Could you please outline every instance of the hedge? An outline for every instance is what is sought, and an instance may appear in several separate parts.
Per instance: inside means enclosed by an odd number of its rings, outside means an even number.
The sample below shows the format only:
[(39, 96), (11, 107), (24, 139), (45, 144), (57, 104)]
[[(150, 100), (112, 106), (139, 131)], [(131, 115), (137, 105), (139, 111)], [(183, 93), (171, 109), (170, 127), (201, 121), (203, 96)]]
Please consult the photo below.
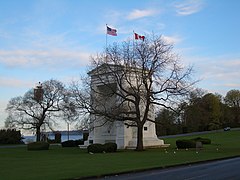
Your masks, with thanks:
[(197, 142), (198, 141), (203, 143), (201, 144), (211, 144), (211, 140), (207, 138), (204, 138), (199, 137), (191, 139), (195, 141)]
[(65, 141), (61, 143), (62, 147), (76, 147), (76, 144), (74, 140), (67, 140), (69, 141)]
[(77, 147), (79, 145), (83, 145), (84, 143), (85, 142), (81, 139), (77, 140), (71, 140), (65, 141), (61, 143), (62, 147)]
[(177, 148), (180, 149), (192, 148), (196, 148), (196, 141), (189, 139), (179, 139), (181, 140), (177, 140), (176, 143)]
[(117, 144), (115, 143), (108, 142), (110, 143), (106, 143), (102, 146), (104, 146), (104, 151), (107, 152), (116, 152), (117, 150)]
[(99, 144), (95, 143), (97, 144), (92, 144), (87, 147), (88, 153), (103, 153), (104, 149), (104, 146), (101, 144)]
[(118, 144), (114, 143), (108, 142), (110, 143), (100, 144), (92, 144), (87, 147), (88, 153), (101, 153), (105, 152), (107, 153), (112, 152), (116, 152), (117, 150), (117, 145)]
[(27, 144), (27, 149), (30, 150), (48, 150), (49, 148), (49, 143), (40, 141), (39, 142), (35, 142)]
[(75, 144), (78, 146), (79, 145), (84, 145), (84, 140), (82, 139), (78, 139), (80, 140), (75, 140)]

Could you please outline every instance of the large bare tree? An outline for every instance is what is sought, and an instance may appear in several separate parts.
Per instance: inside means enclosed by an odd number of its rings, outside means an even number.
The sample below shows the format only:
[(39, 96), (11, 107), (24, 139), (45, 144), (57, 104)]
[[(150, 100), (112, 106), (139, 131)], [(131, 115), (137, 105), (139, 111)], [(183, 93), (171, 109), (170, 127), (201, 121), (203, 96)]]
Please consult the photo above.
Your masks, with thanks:
[(66, 90), (64, 86), (60, 81), (54, 80), (50, 80), (42, 83), (43, 94), (39, 96), (34, 95), (34, 89), (31, 89), (22, 96), (12, 98), (9, 102), (6, 109), (8, 113), (7, 121), (6, 119), (5, 124), (8, 127), (17, 127), (21, 129), (30, 130), (36, 130), (36, 141), (40, 141), (41, 133), (41, 127), (45, 125), (51, 128), (53, 124), (55, 124), (57, 118), (60, 112), (66, 112)]
[(152, 36), (154, 37), (148, 37), (143, 41), (136, 42), (128, 41), (121, 44), (115, 44), (107, 48), (105, 52), (92, 58), (92, 64), (88, 79), (85, 83), (89, 89), (86, 91), (80, 91), (81, 87), (76, 85), (72, 88), (74, 93), (77, 98), (78, 106), (88, 109), (91, 115), (90, 117), (96, 121), (99, 120), (99, 123), (94, 123), (100, 126), (106, 123), (114, 121), (123, 121), (125, 125), (137, 127), (137, 145), (136, 150), (143, 150), (143, 130), (144, 124), (148, 121), (155, 122), (155, 117), (153, 113), (155, 107), (174, 109), (181, 100), (184, 95), (187, 95), (193, 84), (191, 77), (192, 67), (185, 68), (182, 66), (178, 57), (173, 51), (173, 46), (167, 43), (160, 37)]

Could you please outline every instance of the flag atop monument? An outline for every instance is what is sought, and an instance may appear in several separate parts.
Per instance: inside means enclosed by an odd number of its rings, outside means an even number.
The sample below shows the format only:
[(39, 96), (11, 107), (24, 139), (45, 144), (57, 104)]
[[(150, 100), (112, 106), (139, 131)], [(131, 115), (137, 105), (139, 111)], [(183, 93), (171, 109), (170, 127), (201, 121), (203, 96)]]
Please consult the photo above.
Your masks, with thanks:
[(134, 32), (135, 40), (140, 40), (144, 41), (145, 37), (145, 36), (140, 35)]
[(108, 35), (117, 36), (117, 30), (109, 27), (107, 25), (107, 33)]

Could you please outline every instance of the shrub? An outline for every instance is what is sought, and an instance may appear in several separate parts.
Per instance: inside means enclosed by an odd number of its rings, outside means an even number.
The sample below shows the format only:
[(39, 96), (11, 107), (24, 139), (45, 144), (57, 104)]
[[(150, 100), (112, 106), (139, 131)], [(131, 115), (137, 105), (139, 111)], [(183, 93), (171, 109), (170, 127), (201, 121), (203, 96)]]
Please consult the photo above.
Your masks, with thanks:
[(23, 138), (22, 139), (21, 135), (20, 131), (18, 131), (14, 129), (6, 129), (8, 130), (3, 129), (1, 130), (0, 131), (0, 144), (24, 144), (22, 140)]
[(117, 145), (118, 144), (114, 143), (108, 142), (110, 143), (105, 143), (104, 145), (100, 144), (92, 144), (87, 147), (88, 153), (100, 153), (107, 152), (105, 153), (112, 152), (116, 152), (117, 150)]
[(207, 138), (204, 138), (199, 137), (191, 139), (195, 141), (197, 142), (198, 141), (203, 143), (201, 144), (211, 144), (211, 140)]
[(89, 154), (90, 152), (93, 153), (103, 153), (104, 149), (104, 145), (100, 144), (91, 144), (91, 146), (90, 144), (87, 148)]
[(82, 139), (78, 139), (80, 140), (75, 140), (75, 142), (76, 146), (81, 145), (85, 144), (84, 143), (84, 140)]
[(30, 143), (27, 145), (27, 149), (30, 150), (48, 150), (49, 148), (49, 143), (40, 141), (41, 142), (36, 142)]
[(79, 145), (83, 145), (84, 143), (85, 142), (81, 139), (77, 140), (71, 140), (65, 141), (61, 143), (62, 145), (62, 147), (77, 147)]
[(102, 146), (104, 146), (104, 151), (107, 152), (116, 152), (117, 150), (117, 144), (115, 143), (108, 142), (110, 143), (106, 143)]
[(177, 140), (176, 143), (177, 148), (179, 149), (194, 148), (196, 147), (196, 141), (188, 139), (180, 139), (182, 140)]
[(69, 141), (65, 141), (61, 143), (62, 147), (76, 147), (77, 146), (74, 140), (67, 140)]

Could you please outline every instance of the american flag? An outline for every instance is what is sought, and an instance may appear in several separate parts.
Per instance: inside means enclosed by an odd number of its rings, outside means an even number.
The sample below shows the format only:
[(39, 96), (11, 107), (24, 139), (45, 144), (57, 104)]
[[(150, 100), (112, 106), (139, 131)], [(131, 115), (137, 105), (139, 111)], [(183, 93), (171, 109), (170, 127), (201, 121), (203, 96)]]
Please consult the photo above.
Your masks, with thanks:
[(115, 29), (113, 29), (107, 26), (107, 33), (108, 35), (117, 36), (117, 30)]

